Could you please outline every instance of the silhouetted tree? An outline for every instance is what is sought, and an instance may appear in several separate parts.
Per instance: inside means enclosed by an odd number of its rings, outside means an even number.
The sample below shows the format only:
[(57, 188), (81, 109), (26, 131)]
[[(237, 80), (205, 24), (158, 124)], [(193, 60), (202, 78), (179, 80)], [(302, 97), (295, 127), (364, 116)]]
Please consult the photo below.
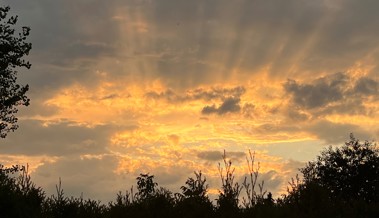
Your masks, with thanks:
[(47, 218), (64, 218), (68, 217), (75, 218), (85, 218), (89, 217), (94, 218), (99, 218), (104, 217), (106, 211), (106, 207), (100, 203), (100, 201), (91, 200), (91, 199), (84, 200), (83, 197), (78, 198), (70, 197), (70, 198), (65, 196), (62, 186), (61, 179), (59, 179), (59, 184), (55, 186), (57, 194), (50, 197), (45, 200), (44, 204), (43, 213), (42, 217)]
[(18, 166), (14, 166), (10, 168), (5, 168), (0, 164), (0, 217), (4, 218), (33, 217), (42, 217), (42, 207), (45, 195), (41, 188), (36, 186), (31, 180), (30, 176), (28, 173), (28, 167)]
[(186, 182), (185, 183), (186, 185), (181, 187), (182, 192), (184, 197), (187, 198), (194, 198), (205, 199), (207, 198), (206, 193), (207, 193), (208, 185), (206, 184), (206, 180), (205, 176), (203, 179), (203, 175), (201, 171), (199, 172), (194, 172), (196, 178), (188, 178)]
[(303, 174), (303, 180), (300, 180), (298, 176), (289, 183), (288, 194), (277, 200), (277, 204), (281, 209), (282, 214), (289, 217), (379, 217), (379, 201), (378, 197), (379, 183), (379, 152), (376, 146), (373, 142), (359, 142), (351, 133), (350, 141), (346, 142), (343, 146), (335, 148), (330, 147), (322, 152), (315, 161), (308, 162), (306, 166), (300, 170)]
[(225, 170), (225, 175), (224, 173), (224, 169), (219, 162), (218, 168), (220, 176), (222, 182), (222, 186), (217, 200), (219, 216), (228, 217), (238, 214), (239, 208), (239, 197), (242, 187), (238, 183), (233, 180), (235, 179), (234, 172), (235, 168), (232, 168), (232, 164), (231, 160), (227, 160), (226, 156), (226, 152), (224, 150), (223, 159)]
[(296, 178), (291, 180), (290, 185), (287, 189), (288, 194), (283, 196), (283, 198), (278, 200), (277, 204), (281, 207), (281, 213), (287, 217), (326, 217), (337, 217), (337, 208), (335, 208), (334, 202), (330, 199), (327, 190), (314, 181), (307, 183), (303, 183), (297, 175)]
[(137, 188), (138, 192), (137, 195), (140, 200), (148, 199), (149, 198), (155, 195), (156, 189), (158, 185), (153, 179), (154, 179), (154, 175), (149, 175), (149, 173), (145, 174), (140, 174), (139, 178), (138, 176), (137, 179)]
[(322, 152), (320, 156), (318, 156), (316, 161), (312, 161), (307, 163), (306, 167), (299, 169), (303, 174), (305, 183), (307, 184), (313, 182), (320, 184), (323, 187), (327, 189), (332, 197), (347, 201), (351, 201), (362, 200), (368, 202), (379, 202), (379, 150), (373, 142), (366, 141), (362, 143), (351, 134), (350, 137), (350, 141), (346, 142), (342, 147), (334, 149), (330, 147)]
[(212, 203), (207, 195), (208, 186), (206, 183), (206, 179), (203, 175), (201, 171), (198, 172), (194, 172), (196, 178), (188, 178), (184, 186), (181, 187), (182, 193), (183, 194), (179, 194), (179, 198), (176, 207), (178, 217), (188, 218), (193, 217), (205, 218), (206, 217), (214, 217), (214, 208)]
[(17, 84), (17, 74), (16, 67), (24, 67), (28, 69), (31, 67), (31, 64), (23, 59), (23, 56), (28, 55), (32, 47), (31, 43), (27, 43), (26, 39), (30, 31), (30, 27), (22, 27), (22, 31), (16, 35), (15, 28), (18, 18), (17, 16), (7, 17), (10, 7), (0, 7), (0, 117), (1, 121), (0, 126), (0, 137), (5, 138), (8, 132), (16, 130), (18, 128), (16, 114), (18, 110), (17, 106), (22, 105), (29, 106), (29, 98), (25, 95), (29, 88), (28, 85), (24, 86)]
[(246, 191), (246, 193), (247, 199), (243, 198), (243, 203), (246, 208), (251, 208), (255, 206), (255, 205), (259, 203), (263, 203), (264, 196), (266, 193), (266, 191), (263, 191), (264, 186), (264, 182), (262, 179), (261, 183), (258, 183), (259, 191), (257, 193), (255, 189), (256, 187), (259, 175), (260, 163), (258, 162), (256, 167), (255, 164), (255, 152), (252, 153), (250, 149), (248, 154), (249, 154), (246, 158), (247, 161), (249, 180), (246, 176), (244, 181), (242, 184)]
[(162, 187), (158, 187), (158, 183), (154, 182), (154, 176), (148, 174), (141, 174), (136, 178), (137, 182), (137, 192), (134, 196), (131, 188), (131, 192), (126, 192), (124, 197), (121, 192), (117, 196), (116, 203), (110, 203), (109, 206), (108, 217), (144, 217), (148, 218), (153, 217), (174, 217), (174, 209), (175, 201), (172, 193), (168, 190)]

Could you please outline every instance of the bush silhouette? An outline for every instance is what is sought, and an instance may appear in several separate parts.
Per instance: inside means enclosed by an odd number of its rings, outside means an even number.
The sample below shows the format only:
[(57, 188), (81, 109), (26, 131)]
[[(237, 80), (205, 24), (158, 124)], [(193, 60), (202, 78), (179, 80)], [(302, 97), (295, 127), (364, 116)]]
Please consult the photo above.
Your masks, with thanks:
[(28, 173), (28, 167), (18, 166), (13, 166), (9, 168), (6, 168), (2, 165), (0, 165), (0, 217), (4, 218), (23, 217), (41, 217), (42, 213), (43, 203), (45, 195), (41, 188), (35, 186), (35, 184), (31, 181), (30, 176)]
[(234, 172), (235, 168), (232, 168), (232, 164), (231, 160), (227, 160), (227, 159), (225, 150), (223, 156), (224, 168), (222, 168), (219, 162), (218, 168), (222, 184), (221, 190), (219, 190), (219, 195), (217, 200), (218, 211), (218, 215), (222, 217), (228, 217), (237, 215), (239, 211), (239, 197), (242, 187), (238, 183), (234, 181), (235, 177)]
[[(195, 173), (195, 177), (187, 179), (181, 188), (181, 193), (174, 193), (160, 186), (154, 180), (154, 176), (149, 174), (141, 174), (136, 178), (137, 190), (135, 194), (132, 188), (124, 193), (118, 192), (115, 202), (111, 202), (105, 205), (98, 201), (88, 199), (69, 197), (65, 197), (60, 179), (56, 189), (57, 193), (47, 198), (42, 189), (35, 186), (28, 173), (28, 167), (15, 166), (8, 168), (0, 166), (0, 218), (27, 217), (60, 218), (64, 217), (81, 218), (85, 217), (98, 218), (119, 218), (123, 217), (134, 218), (160, 218), (182, 217), (186, 218), (197, 217), (201, 218), (220, 217), (262, 218), (271, 217), (311, 218), (358, 217), (374, 218), (379, 217), (378, 186), (378, 151), (373, 142), (360, 142), (351, 135), (350, 140), (339, 148), (330, 148), (322, 152), (315, 161), (310, 161), (305, 167), (300, 169), (303, 174), (303, 180), (298, 177), (289, 182), (289, 186), (286, 194), (275, 200), (270, 192), (266, 195), (262, 183), (257, 183), (259, 166), (254, 167), (254, 153), (250, 152), (247, 157), (249, 168), (248, 177), (241, 186), (235, 181), (234, 169), (231, 161), (227, 159), (225, 150), (223, 156), (223, 166), (218, 165), (222, 185), (215, 203), (210, 200), (207, 194), (208, 188), (205, 177), (201, 171)], [(239, 194), (244, 187), (250, 196), (241, 204)], [(255, 191), (256, 183), (259, 189)]]
[(197, 172), (194, 172), (196, 178), (188, 178), (184, 186), (181, 187), (182, 192), (181, 194), (177, 194), (177, 198), (176, 213), (179, 217), (187, 218), (194, 217), (198, 217), (205, 218), (214, 216), (214, 208), (212, 203), (207, 195), (208, 187), (206, 183), (206, 179), (203, 175), (201, 171)]

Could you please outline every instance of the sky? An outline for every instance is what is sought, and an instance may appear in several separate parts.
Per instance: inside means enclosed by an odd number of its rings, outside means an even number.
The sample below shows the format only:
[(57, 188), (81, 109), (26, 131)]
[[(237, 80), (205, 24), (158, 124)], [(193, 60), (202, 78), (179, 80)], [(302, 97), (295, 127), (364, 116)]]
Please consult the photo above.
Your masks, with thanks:
[(31, 106), (18, 108), (19, 129), (0, 141), (0, 160), (4, 165), (29, 164), (32, 180), (44, 189), (49, 197), (54, 191), (60, 177), (66, 195), (100, 200), (105, 203), (115, 199), (118, 191), (124, 191), (136, 186), (135, 178), (141, 173), (152, 173), (159, 185), (176, 192), (195, 171), (202, 170), (210, 186), (209, 193), (215, 198), (221, 185), (218, 169), (224, 150), (235, 168), (236, 181), (241, 182), (248, 171), (246, 159), (249, 149), (255, 152), (255, 161), (260, 163), (260, 180), (265, 180), (265, 188), (276, 196), (285, 192), (288, 183), (308, 161), (314, 160), (323, 149), (330, 145), (342, 145), (352, 132), (360, 140), (376, 140), (379, 136), (379, 21), (379, 1), (373, 0), (285, 0), (94, 0), (36, 1), (1, 0), (0, 4), (11, 6), (11, 14), (19, 16), (19, 25), (31, 27), (30, 41), (33, 47), (27, 59), (32, 63), (32, 69), (18, 69), (18, 83), (30, 85), (28, 96), (31, 100)]

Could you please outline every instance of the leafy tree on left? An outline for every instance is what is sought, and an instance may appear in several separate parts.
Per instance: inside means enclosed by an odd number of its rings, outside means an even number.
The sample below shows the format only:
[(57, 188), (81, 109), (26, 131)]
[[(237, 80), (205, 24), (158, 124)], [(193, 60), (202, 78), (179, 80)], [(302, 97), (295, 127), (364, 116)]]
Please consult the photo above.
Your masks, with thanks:
[(30, 99), (25, 95), (30, 86), (26, 85), (24, 86), (17, 83), (17, 74), (16, 67), (24, 67), (28, 69), (31, 67), (31, 64), (23, 59), (24, 56), (29, 54), (32, 47), (31, 43), (25, 42), (30, 31), (30, 27), (23, 27), (19, 33), (16, 32), (15, 27), (19, 16), (12, 16), (8, 17), (8, 13), (11, 7), (6, 7), (0, 6), (0, 120), (0, 137), (5, 138), (9, 132), (16, 130), (18, 127), (16, 114), (18, 111), (17, 107), (21, 105), (28, 106)]

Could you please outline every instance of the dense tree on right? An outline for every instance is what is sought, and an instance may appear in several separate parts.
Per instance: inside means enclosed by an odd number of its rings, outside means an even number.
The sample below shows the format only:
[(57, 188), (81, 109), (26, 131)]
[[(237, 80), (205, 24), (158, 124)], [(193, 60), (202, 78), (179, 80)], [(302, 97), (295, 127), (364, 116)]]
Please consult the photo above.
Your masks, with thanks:
[(346, 202), (357, 201), (364, 201), (367, 203), (379, 202), (379, 151), (375, 143), (367, 141), (361, 142), (351, 134), (350, 137), (350, 141), (346, 142), (343, 146), (335, 148), (330, 147), (322, 152), (315, 161), (308, 162), (308, 163), (305, 167), (300, 169), (303, 175), (305, 184), (309, 184), (316, 183), (327, 190), (331, 198)]

